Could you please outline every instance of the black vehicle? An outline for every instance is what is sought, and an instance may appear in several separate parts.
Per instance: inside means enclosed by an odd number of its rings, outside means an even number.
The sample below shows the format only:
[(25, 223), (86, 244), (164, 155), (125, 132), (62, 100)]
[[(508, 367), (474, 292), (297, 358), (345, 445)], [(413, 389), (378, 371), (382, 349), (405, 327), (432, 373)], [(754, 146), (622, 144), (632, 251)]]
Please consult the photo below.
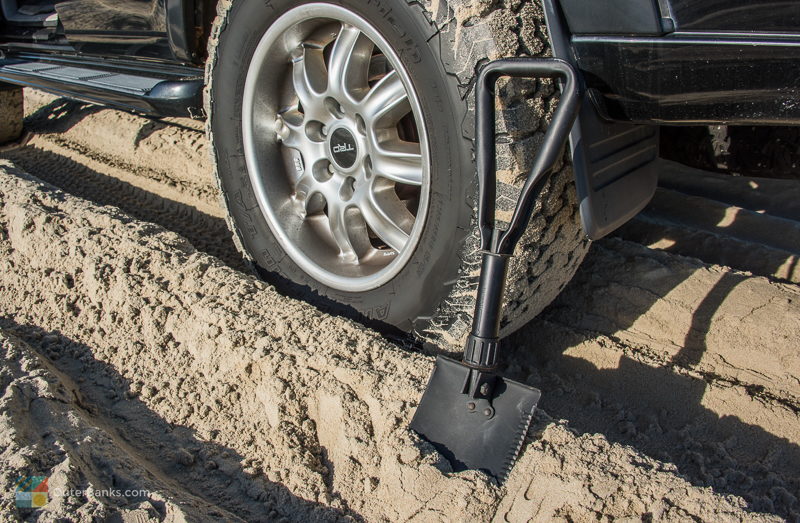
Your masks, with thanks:
[[(510, 54), (553, 54), (578, 68), (589, 93), (571, 135), (572, 168), (562, 165), (543, 187), (510, 271), (503, 328), (507, 334), (540, 312), (569, 281), (586, 252), (588, 241), (608, 234), (644, 208), (655, 190), (659, 163), (659, 128), (665, 125), (796, 125), (800, 119), (800, 3), (793, 0), (561, 0), (494, 2), (496, 8), (462, 0), (238, 0), (0, 0), (0, 142), (14, 141), (22, 131), (22, 86), (154, 116), (207, 117), (218, 179), (238, 246), (260, 273), (278, 273), (282, 279), (373, 318), (440, 343), (464, 338), (469, 328), (478, 269), (473, 148), (475, 82), (482, 63)], [(499, 209), (515, 198), (514, 175), (528, 169), (545, 125), (542, 121), (555, 95), (548, 83), (529, 81), (500, 88), (509, 105), (498, 117)]]

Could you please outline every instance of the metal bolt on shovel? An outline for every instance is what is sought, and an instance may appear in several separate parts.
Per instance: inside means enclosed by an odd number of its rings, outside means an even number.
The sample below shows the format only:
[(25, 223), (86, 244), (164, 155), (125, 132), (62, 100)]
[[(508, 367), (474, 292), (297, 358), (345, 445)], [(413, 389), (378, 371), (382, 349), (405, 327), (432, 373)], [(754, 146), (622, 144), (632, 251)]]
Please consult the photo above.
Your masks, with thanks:
[[(497, 375), (501, 308), (506, 281), (507, 264), (531, 217), (537, 188), (551, 173), (564, 148), (582, 100), (582, 90), (577, 71), (563, 60), (518, 58), (494, 61), (486, 65), (480, 73), (476, 89), (476, 158), (479, 186), (478, 216), (482, 257), (482, 266), (471, 333), (466, 341), (462, 362), (439, 356), (434, 369), (411, 424), (411, 428), (433, 444), (452, 464), (454, 471), (481, 469), (501, 482), (505, 481), (519, 453), (541, 393), (536, 389)], [(508, 228), (501, 231), (495, 223), (496, 187), (495, 140), (495, 84), (503, 76), (531, 78), (553, 78), (562, 80), (561, 98), (538, 155), (522, 189)]]

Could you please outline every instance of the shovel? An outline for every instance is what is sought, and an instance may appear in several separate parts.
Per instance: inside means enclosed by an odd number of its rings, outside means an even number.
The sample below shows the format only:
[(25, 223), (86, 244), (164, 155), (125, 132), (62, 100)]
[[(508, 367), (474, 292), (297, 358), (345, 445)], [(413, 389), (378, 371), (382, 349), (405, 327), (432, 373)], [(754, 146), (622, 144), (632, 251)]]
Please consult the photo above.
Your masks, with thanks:
[[(482, 69), (476, 87), (476, 158), (479, 186), (478, 218), (482, 259), (482, 265), (471, 332), (466, 342), (462, 362), (439, 356), (425, 391), (411, 423), (411, 428), (431, 443), (449, 461), (456, 472), (469, 469), (483, 470), (501, 483), (505, 481), (519, 453), (541, 394), (538, 390), (498, 375), (501, 308), (506, 281), (507, 264), (531, 217), (537, 189), (549, 175), (562, 153), (582, 100), (582, 90), (578, 75), (571, 65), (559, 59), (516, 58), (491, 62)], [(495, 138), (495, 84), (503, 76), (531, 78), (551, 78), (563, 80), (561, 98), (531, 171), (522, 189), (509, 225), (504, 231), (496, 227), (495, 220), (496, 192)]]

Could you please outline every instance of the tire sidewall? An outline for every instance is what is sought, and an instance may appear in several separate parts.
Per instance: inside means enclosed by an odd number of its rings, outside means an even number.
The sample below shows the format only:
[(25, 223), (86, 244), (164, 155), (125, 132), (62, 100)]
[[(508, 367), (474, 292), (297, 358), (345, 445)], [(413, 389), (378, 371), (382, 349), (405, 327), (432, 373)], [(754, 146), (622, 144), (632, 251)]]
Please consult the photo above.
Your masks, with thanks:
[(291, 260), (272, 233), (258, 206), (246, 167), (243, 146), (242, 118), (243, 92), (250, 61), (262, 36), (274, 21), (288, 10), (311, 1), (282, 0), (242, 0), (233, 3), (220, 34), (211, 71), (210, 108), (210, 126), (221, 189), (243, 246), (258, 268), (271, 272), (370, 318), (409, 330), (420, 317), (433, 316), (439, 301), (449, 292), (446, 283), (457, 278), (463, 244), (470, 229), (473, 167), (469, 140), (462, 135), (462, 124), (467, 112), (466, 104), (460, 97), (454, 80), (447, 75), (435, 45), (426, 44), (435, 33), (433, 28), (418, 8), (402, 2), (387, 2), (372, 0), (342, 0), (328, 3), (344, 7), (360, 15), (376, 28), (395, 50), (407, 71), (420, 102), (429, 144), (431, 181), (426, 222), (414, 253), (403, 269), (390, 282), (370, 291), (351, 293), (330, 288), (315, 281)]

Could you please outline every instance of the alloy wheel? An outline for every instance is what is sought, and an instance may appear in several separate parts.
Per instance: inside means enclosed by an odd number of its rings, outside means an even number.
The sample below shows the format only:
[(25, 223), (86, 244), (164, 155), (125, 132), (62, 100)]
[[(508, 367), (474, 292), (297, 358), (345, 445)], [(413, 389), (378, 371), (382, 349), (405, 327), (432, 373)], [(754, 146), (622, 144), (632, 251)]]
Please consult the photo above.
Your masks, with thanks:
[(373, 26), (350, 10), (323, 3), (300, 6), (281, 16), (261, 39), (248, 71), (243, 103), (243, 132), (246, 160), (256, 198), (268, 224), (287, 254), (309, 275), (332, 288), (353, 292), (370, 290), (386, 283), (403, 268), (413, 253), (423, 229), (430, 188), (430, 175), (427, 140), (418, 98), (399, 57)]

